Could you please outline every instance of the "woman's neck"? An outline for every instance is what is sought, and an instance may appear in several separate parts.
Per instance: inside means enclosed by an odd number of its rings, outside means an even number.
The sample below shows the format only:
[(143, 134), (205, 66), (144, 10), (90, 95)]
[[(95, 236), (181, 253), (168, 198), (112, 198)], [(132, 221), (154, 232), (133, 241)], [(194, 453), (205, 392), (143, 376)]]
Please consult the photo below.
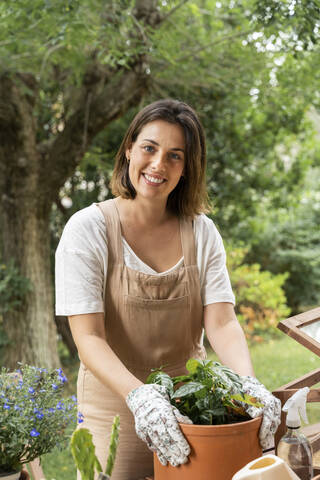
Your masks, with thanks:
[(138, 225), (145, 226), (150, 228), (154, 228), (161, 225), (173, 217), (166, 209), (166, 205), (161, 202), (150, 202), (143, 199), (124, 199), (120, 197), (117, 197), (116, 202), (118, 208), (123, 217), (128, 217)]

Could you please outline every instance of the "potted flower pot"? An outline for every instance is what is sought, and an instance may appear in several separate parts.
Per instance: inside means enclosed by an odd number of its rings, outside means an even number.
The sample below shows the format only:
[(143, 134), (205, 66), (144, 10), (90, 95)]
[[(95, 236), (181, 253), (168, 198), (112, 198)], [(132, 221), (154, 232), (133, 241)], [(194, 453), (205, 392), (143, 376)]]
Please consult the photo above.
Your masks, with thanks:
[(160, 463), (156, 455), (154, 455), (154, 468), (155, 480), (206, 480), (210, 479), (215, 480), (230, 480), (234, 474), (252, 460), (262, 455), (262, 450), (259, 441), (258, 434), (262, 418), (258, 418), (233, 424), (221, 425), (196, 425), (180, 424), (180, 427), (191, 448), (191, 452), (188, 463), (175, 467), (170, 465), (164, 466)]
[(18, 369), (12, 372), (5, 368), (0, 369), (0, 391), (5, 393), (0, 398), (1, 425), (0, 430), (0, 446), (6, 446), (0, 449), (0, 480), (30, 480), (28, 472), (23, 469), (23, 463), (29, 463), (43, 454), (50, 452), (57, 445), (61, 446), (67, 441), (66, 426), (73, 422), (76, 412), (76, 401), (75, 397), (68, 398), (62, 395), (62, 391), (67, 380), (61, 369), (47, 369), (20, 363)]

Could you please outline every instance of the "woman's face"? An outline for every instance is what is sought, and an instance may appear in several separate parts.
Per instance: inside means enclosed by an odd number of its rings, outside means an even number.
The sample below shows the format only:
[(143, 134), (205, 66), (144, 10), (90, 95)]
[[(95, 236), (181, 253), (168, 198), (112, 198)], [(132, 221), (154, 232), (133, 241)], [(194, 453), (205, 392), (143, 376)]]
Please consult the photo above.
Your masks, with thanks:
[(126, 152), (127, 159), (130, 159), (129, 170), (129, 174), (131, 182), (137, 193), (137, 197), (141, 196), (145, 198), (161, 200), (167, 200), (168, 196), (174, 189), (178, 183), (183, 173), (185, 164), (185, 141), (183, 129), (179, 124), (172, 124), (162, 120), (155, 120), (145, 125), (142, 129), (136, 140)]

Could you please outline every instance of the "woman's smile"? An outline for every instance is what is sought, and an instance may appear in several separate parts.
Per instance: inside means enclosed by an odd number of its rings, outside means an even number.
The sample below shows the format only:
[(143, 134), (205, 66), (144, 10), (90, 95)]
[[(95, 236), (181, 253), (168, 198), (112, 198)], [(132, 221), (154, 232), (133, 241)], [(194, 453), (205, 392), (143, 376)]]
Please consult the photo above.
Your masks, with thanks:
[(159, 186), (165, 182), (166, 182), (166, 179), (160, 176), (151, 174), (143, 173), (142, 174), (145, 180), (148, 185), (157, 186)]

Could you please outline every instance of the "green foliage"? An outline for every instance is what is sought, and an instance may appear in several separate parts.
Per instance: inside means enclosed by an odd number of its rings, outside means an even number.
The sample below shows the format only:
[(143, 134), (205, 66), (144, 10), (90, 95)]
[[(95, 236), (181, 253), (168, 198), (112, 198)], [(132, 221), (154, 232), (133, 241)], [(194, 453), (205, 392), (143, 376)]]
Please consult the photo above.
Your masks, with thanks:
[(50, 451), (57, 446), (61, 449), (65, 444), (66, 438), (65, 431), (66, 427), (75, 420), (75, 398), (62, 398), (62, 390), (67, 380), (61, 369), (49, 370), (21, 364), (19, 369), (11, 373), (3, 367), (0, 373), (0, 414), (1, 418), (0, 439), (0, 472), (12, 471), (21, 468), (22, 463), (28, 463), (34, 459)]
[(298, 47), (310, 48), (319, 41), (319, 36), (315, 26), (315, 20), (320, 18), (320, 6), (318, 1), (306, 1), (302, 0), (294, 1), (284, 1), (264, 0), (264, 2), (256, 1), (257, 8), (255, 12), (261, 22), (270, 27), (277, 25), (277, 30), (281, 24), (281, 30), (287, 32), (288, 37), (287, 41)]
[[(192, 358), (188, 360), (186, 365), (189, 375), (185, 375), (176, 377), (171, 377), (160, 369), (153, 372), (149, 375), (146, 383), (155, 383), (165, 386), (172, 405), (174, 405), (182, 414), (187, 416), (196, 424), (213, 425), (233, 423), (250, 419), (242, 406), (243, 403), (256, 406), (257, 407), (262, 406), (256, 400), (243, 392), (241, 380), (237, 374), (227, 367), (222, 365), (218, 362), (207, 360), (200, 361)], [(182, 381), (183, 385), (179, 386)]]
[(231, 282), (236, 298), (236, 311), (238, 318), (244, 329), (246, 336), (249, 340), (262, 341), (261, 335), (272, 334), (274, 335), (280, 332), (276, 328), (279, 321), (289, 316), (291, 310), (287, 307), (285, 294), (282, 287), (288, 277), (287, 273), (275, 275), (266, 270), (261, 271), (260, 264), (248, 264), (244, 263), (245, 256), (248, 250), (243, 247), (233, 248), (227, 248), (228, 267)]
[(252, 246), (246, 258), (250, 262), (259, 261), (263, 267), (274, 273), (288, 272), (289, 276), (283, 286), (287, 297), (289, 306), (293, 309), (294, 313), (320, 303), (320, 251), (319, 230), (320, 208), (320, 196), (317, 190), (320, 168), (310, 169), (305, 186), (300, 195), (301, 201), (296, 205), (290, 205), (285, 209), (277, 211), (267, 208), (268, 215), (262, 213), (252, 242)]
[(0, 316), (5, 314), (10, 311), (16, 311), (21, 305), (26, 295), (31, 289), (31, 285), (29, 280), (21, 275), (19, 268), (15, 264), (13, 259), (8, 262), (8, 264), (0, 263)]
[[(91, 434), (87, 428), (78, 428), (72, 435), (70, 446), (73, 457), (77, 467), (81, 474), (82, 480), (94, 480), (95, 471), (100, 474), (102, 473), (102, 468), (100, 463), (95, 454), (95, 447), (93, 443)], [(110, 440), (109, 451), (107, 460), (106, 473), (98, 476), (107, 479), (111, 476), (114, 466), (119, 439), (120, 419), (119, 415), (116, 415), (113, 421)]]
[(94, 480), (94, 474), (95, 470), (100, 473), (102, 470), (100, 463), (95, 454), (95, 448), (92, 440), (92, 436), (88, 429), (84, 428), (80, 428), (72, 434), (71, 443), (71, 451), (75, 462), (79, 471), (80, 471), (82, 480)]
[(39, 79), (50, 83), (50, 75), (53, 65), (58, 65), (62, 70), (66, 70), (69, 76), (79, 79), (88, 57), (96, 50), (100, 63), (114, 66), (126, 64), (139, 45), (129, 46), (125, 40), (134, 23), (133, 17), (127, 13), (131, 11), (131, 2), (126, 0), (104, 2), (100, 0), (93, 0), (89, 2), (76, 0), (59, 0), (55, 1), (35, 0), (32, 4), (27, 0), (18, 0), (9, 4), (5, 2), (0, 4), (0, 15), (2, 19), (2, 25), (0, 36), (1, 59), (6, 70), (24, 70), (37, 72)]
[(22, 276), (13, 259), (12, 259), (6, 264), (0, 262), (0, 352), (7, 345), (9, 341), (3, 327), (3, 321), (6, 313), (16, 311), (20, 308), (26, 295), (32, 288), (30, 280)]
[(120, 418), (119, 415), (115, 415), (113, 423), (111, 433), (110, 443), (109, 448), (109, 452), (108, 456), (106, 469), (105, 473), (111, 477), (111, 476), (114, 466), (119, 439)]

